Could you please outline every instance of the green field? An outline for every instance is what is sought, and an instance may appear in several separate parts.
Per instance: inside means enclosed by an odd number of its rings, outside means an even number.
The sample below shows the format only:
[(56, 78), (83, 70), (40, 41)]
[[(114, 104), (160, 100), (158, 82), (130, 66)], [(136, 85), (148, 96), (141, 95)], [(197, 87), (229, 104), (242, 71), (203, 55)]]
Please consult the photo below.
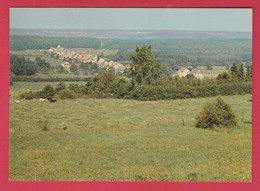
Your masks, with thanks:
[[(210, 130), (195, 128), (195, 119), (205, 102), (214, 100), (217, 98), (205, 98), (178, 100), (156, 101), (141, 101), (113, 99), (90, 99), (60, 100), (56, 103), (44, 102), (36, 100), (23, 100), (19, 103), (14, 102), (15, 96), (10, 96), (10, 139), (9, 176), (10, 180), (70, 180), (123, 181), (251, 181), (251, 112), (252, 104), (247, 100), (251, 99), (251, 95), (221, 97), (231, 105), (239, 120), (239, 127), (231, 132), (218, 132)], [(50, 131), (41, 131), (38, 121), (42, 118), (49, 120)], [(11, 86), (11, 94), (17, 95), (18, 90)], [(62, 130), (63, 126), (67, 126), (67, 131)]]
[(204, 76), (210, 78), (216, 78), (218, 75), (219, 74), (225, 71), (225, 72), (229, 71), (223, 66), (214, 66), (213, 65), (212, 70), (207, 70), (205, 66), (199, 66), (198, 69), (200, 69)]
[(79, 53), (81, 52), (94, 55), (100, 55), (103, 51), (104, 56), (112, 55), (116, 54), (118, 50), (108, 49), (101, 49), (85, 48), (71, 48), (71, 50)]
[(47, 78), (70, 78), (81, 77), (85, 78), (89, 76), (85, 75), (81, 75), (83, 74), (76, 75), (72, 73), (64, 74), (59, 74), (55, 73), (51, 74), (53, 73), (47, 74), (38, 73), (32, 77)]
[(60, 65), (62, 62), (62, 60), (58, 59), (51, 58), (50, 55), (44, 53), (44, 51), (42, 51), (35, 49), (30, 49), (32, 50), (18, 51), (10, 51), (10, 54), (14, 55), (25, 56), (23, 57), (28, 58), (34, 62), (36, 57), (40, 57), (46, 60), (46, 62), (47, 62), (52, 66), (56, 65)]
[[(61, 82), (15, 82), (9, 87), (13, 90), (41, 90), (43, 89), (45, 85), (52, 85), (54, 87), (59, 83)], [(64, 82), (67, 88), (69, 85), (70, 84), (86, 84), (86, 82), (81, 82), (73, 81), (71, 82), (67, 81), (69, 82)]]

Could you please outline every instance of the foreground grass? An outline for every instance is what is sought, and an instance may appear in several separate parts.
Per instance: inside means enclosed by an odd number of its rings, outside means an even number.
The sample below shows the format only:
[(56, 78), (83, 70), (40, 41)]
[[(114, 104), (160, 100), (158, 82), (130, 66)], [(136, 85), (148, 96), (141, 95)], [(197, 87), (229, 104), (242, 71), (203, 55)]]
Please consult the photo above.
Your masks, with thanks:
[[(251, 95), (235, 96), (221, 97), (231, 105), (239, 120), (239, 128), (230, 132), (218, 132), (210, 130), (195, 128), (195, 118), (200, 111), (203, 104), (216, 98), (208, 98), (144, 102), (131, 100), (114, 100), (110, 99), (92, 100), (83, 99), (73, 100), (60, 100), (56, 103), (42, 102), (35, 100), (22, 100), (19, 104), (10, 99), (10, 153), (9, 174), (10, 180), (55, 180), (138, 181), (251, 181), (251, 102), (247, 101), (252, 98)], [(38, 121), (42, 118), (49, 119), (50, 131), (42, 131), (39, 127)], [(61, 128), (67, 127), (66, 132)]]

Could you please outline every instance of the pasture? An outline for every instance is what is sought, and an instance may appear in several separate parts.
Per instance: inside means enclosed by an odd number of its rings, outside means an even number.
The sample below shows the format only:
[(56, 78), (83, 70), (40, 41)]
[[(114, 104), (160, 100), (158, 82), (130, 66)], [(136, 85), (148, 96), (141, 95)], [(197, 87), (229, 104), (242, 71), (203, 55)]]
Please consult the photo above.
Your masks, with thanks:
[(219, 74), (223, 72), (227, 72), (229, 70), (225, 70), (227, 69), (223, 66), (214, 66), (213, 65), (212, 70), (207, 70), (205, 66), (199, 66), (198, 69), (200, 69), (204, 76), (210, 78), (217, 78), (218, 74)]
[[(48, 85), (52, 85), (54, 87), (59, 83), (61, 82), (14, 82), (13, 85), (10, 86), (11, 89), (15, 91), (12, 92), (16, 91), (25, 90), (23, 91), (34, 90), (41, 90), (45, 87), (44, 86)], [(70, 84), (83, 84), (87, 83), (83, 81), (76, 82), (78, 81), (66, 82), (68, 81), (64, 82), (67, 88), (69, 85)], [(13, 94), (10, 91), (11, 95)], [(18, 91), (17, 93), (19, 93)]]
[(100, 55), (103, 51), (104, 56), (112, 55), (116, 54), (118, 50), (108, 49), (102, 49), (86, 48), (71, 48), (71, 50), (79, 53), (85, 53), (95, 55)]
[(50, 55), (43, 53), (45, 52), (37, 49), (28, 49), (30, 50), (20, 51), (10, 51), (11, 56), (12, 55), (25, 56), (23, 57), (28, 58), (34, 62), (36, 57), (40, 57), (50, 64), (52, 66), (56, 65), (60, 65), (62, 62), (62, 60), (58, 59), (51, 58)]
[[(55, 103), (46, 102), (37, 100), (23, 100), (19, 103), (14, 103), (18, 90), (13, 90), (11, 85), (11, 94), (17, 93), (10, 97), (10, 142), (9, 175), (10, 180), (70, 180), (93, 181), (251, 181), (251, 136), (252, 132), (251, 123), (251, 114), (252, 103), (247, 101), (252, 98), (251, 95), (233, 96), (227, 96), (221, 97), (230, 104), (238, 118), (239, 128), (228, 132), (223, 131), (219, 132), (205, 129), (195, 129), (195, 119), (205, 102), (214, 100), (217, 98), (205, 98), (178, 100), (156, 101), (143, 101), (112, 99), (91, 99), (59, 100)], [(50, 131), (44, 131), (40, 129), (39, 122), (41, 118), (48, 119)], [(67, 129), (63, 130), (64, 125)]]

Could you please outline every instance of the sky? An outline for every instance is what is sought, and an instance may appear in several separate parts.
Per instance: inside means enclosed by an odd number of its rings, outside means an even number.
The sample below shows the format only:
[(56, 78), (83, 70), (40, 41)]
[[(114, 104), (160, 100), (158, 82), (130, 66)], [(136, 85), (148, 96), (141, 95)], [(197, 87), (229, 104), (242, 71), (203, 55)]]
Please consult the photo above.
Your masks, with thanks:
[(17, 28), (54, 29), (96, 29), (129, 30), (184, 30), (207, 31), (235, 31), (252, 32), (252, 9), (246, 8), (183, 8), (10, 8), (10, 28)]

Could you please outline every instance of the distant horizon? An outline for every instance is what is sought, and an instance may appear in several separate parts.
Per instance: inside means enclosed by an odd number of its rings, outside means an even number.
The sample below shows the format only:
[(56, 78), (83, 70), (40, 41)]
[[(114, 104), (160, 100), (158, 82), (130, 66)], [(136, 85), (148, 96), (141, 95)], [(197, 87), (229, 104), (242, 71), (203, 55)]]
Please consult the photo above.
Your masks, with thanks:
[(10, 29), (18, 29), (35, 30), (91, 30), (93, 31), (98, 30), (103, 31), (101, 30), (108, 31), (182, 31), (203, 32), (228, 32), (233, 33), (231, 32), (248, 33), (252, 33), (252, 31), (229, 31), (213, 30), (177, 30), (179, 29), (173, 30), (166, 30), (146, 29), (92, 29), (76, 28), (44, 28), (22, 28), (14, 27), (10, 27)]

